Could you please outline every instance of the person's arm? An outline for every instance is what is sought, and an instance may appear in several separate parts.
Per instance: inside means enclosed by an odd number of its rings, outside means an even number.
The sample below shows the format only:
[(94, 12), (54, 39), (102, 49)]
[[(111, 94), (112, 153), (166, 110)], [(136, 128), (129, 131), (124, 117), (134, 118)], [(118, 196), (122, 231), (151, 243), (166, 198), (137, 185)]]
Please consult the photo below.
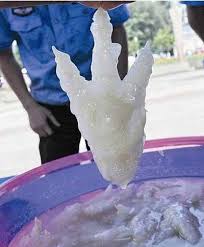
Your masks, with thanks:
[(123, 25), (120, 25), (113, 28), (112, 41), (114, 43), (119, 43), (121, 46), (122, 47), (120, 56), (119, 57), (118, 68), (119, 74), (122, 80), (125, 77), (128, 71), (128, 45), (126, 31)]
[(81, 1), (80, 3), (85, 5), (88, 6), (95, 8), (97, 8), (102, 7), (102, 8), (107, 10), (110, 9), (120, 6), (120, 5), (130, 3), (135, 1)]
[[(0, 8), (5, 8), (22, 7), (35, 6), (42, 5), (53, 4), (66, 3), (73, 2), (68, 0), (69, 1), (0, 1)], [(117, 2), (119, 1), (79, 1), (80, 3), (94, 8), (98, 8), (101, 7), (105, 9), (109, 9), (114, 8), (124, 3), (129, 3), (125, 1)]]
[(52, 134), (52, 130), (48, 124), (48, 118), (54, 124), (59, 127), (59, 124), (50, 111), (36, 103), (30, 94), (28, 90), (19, 66), (14, 57), (11, 49), (9, 48), (0, 52), (0, 68), (8, 83), (15, 93), (21, 102), (28, 114), (31, 128), (37, 133), (41, 136), (45, 136), (50, 135)]
[(188, 18), (189, 23), (192, 28), (198, 35), (202, 40), (204, 43), (204, 6), (187, 6), (187, 10)]

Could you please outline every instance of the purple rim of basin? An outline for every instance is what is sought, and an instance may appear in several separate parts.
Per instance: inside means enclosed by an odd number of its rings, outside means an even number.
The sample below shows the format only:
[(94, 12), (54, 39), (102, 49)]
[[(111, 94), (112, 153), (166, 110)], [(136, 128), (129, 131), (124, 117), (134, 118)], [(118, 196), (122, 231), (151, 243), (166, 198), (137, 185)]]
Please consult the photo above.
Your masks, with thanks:
[[(78, 154), (56, 160), (34, 169), (14, 178), (0, 186), (0, 247), (6, 247), (19, 232), (19, 231), (36, 217), (67, 202), (71, 202), (76, 199), (77, 200), (82, 196), (89, 196), (91, 192), (96, 192), (107, 187), (109, 183), (103, 179), (96, 166), (93, 160), (92, 154), (89, 152)], [(132, 182), (137, 183), (141, 181), (146, 181), (151, 179), (172, 178), (183, 178), (187, 177), (204, 178), (204, 137), (181, 137), (179, 138), (172, 138), (156, 140), (150, 140), (145, 143), (145, 149), (138, 165), (138, 170), (136, 175)]]
[[(32, 180), (33, 179), (38, 177), (56, 170), (64, 168), (70, 166), (76, 166), (80, 164), (82, 162), (90, 161), (94, 158), (93, 157), (91, 152), (83, 152), (85, 153), (81, 153), (72, 155), (53, 161), (47, 163), (42, 166), (40, 166), (20, 175), (13, 178), (7, 181), (0, 186), (0, 196), (13, 189), (14, 188)], [(145, 150), (158, 148), (163, 147), (169, 147), (178, 148), (179, 146), (202, 145), (204, 145), (204, 136), (194, 136), (190, 137), (184, 137), (166, 138), (162, 139), (150, 140), (146, 141), (144, 146)]]

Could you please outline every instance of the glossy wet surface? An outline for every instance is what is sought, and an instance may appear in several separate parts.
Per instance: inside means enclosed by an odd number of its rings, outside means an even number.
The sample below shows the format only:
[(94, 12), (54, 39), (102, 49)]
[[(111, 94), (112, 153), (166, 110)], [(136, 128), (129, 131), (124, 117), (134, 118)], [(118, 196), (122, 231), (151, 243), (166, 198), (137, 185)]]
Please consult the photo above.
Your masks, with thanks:
[(171, 179), (155, 180), (142, 183), (129, 185), (126, 190), (116, 189), (109, 187), (104, 191), (93, 196), (87, 200), (87, 198), (65, 207), (63, 210), (57, 208), (49, 212), (33, 222), (29, 227), (23, 229), (16, 238), (15, 247), (23, 247), (27, 246), (34, 247), (40, 246), (45, 247), (104, 247), (108, 246), (115, 247), (132, 247), (155, 246), (162, 247), (183, 246), (187, 247), (192, 246), (200, 247), (204, 245), (204, 241), (202, 237), (204, 233), (204, 185), (202, 179)]

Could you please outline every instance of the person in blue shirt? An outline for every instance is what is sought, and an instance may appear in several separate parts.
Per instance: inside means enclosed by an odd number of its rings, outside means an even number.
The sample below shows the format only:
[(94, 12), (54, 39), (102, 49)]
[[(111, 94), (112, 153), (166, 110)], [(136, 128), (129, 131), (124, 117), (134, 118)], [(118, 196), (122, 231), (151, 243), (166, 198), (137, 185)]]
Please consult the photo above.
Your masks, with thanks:
[(187, 5), (187, 9), (188, 19), (189, 23), (192, 28), (198, 35), (202, 40), (204, 43), (204, 1), (183, 1), (181, 2)]
[[(65, 4), (53, 4), (40, 6), (8, 8), (0, 10), (0, 66), (3, 73), (8, 82), (18, 97), (28, 114), (30, 125), (33, 130), (40, 136), (40, 142), (39, 146), (41, 158), (41, 162), (43, 163), (78, 152), (81, 135), (78, 129), (77, 120), (70, 110), (69, 99), (66, 94), (61, 88), (56, 73), (56, 66), (52, 49), (53, 45), (62, 51), (68, 53), (80, 72), (87, 80), (91, 80), (91, 72), (90, 68), (92, 57), (92, 50), (94, 42), (90, 31), (90, 27), (95, 9), (74, 2)], [(112, 37), (113, 41), (122, 44), (122, 51), (119, 60), (118, 68), (121, 79), (127, 74), (128, 61), (128, 53), (126, 33), (123, 24), (129, 17), (126, 6), (123, 5), (109, 11), (113, 28), (113, 33)], [(31, 79), (30, 92), (27, 88), (19, 66), (15, 60), (11, 48), (13, 40), (16, 40), (19, 48), (21, 59)]]

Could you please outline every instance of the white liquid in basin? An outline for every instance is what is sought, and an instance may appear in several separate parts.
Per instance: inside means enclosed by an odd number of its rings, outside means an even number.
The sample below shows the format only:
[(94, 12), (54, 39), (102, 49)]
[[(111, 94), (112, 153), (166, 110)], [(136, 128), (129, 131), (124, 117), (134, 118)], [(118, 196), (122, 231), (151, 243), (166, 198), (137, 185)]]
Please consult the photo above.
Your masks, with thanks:
[(190, 179), (171, 179), (169, 180), (161, 180), (150, 182), (146, 182), (138, 186), (134, 185), (130, 185), (126, 190), (114, 189), (110, 187), (105, 191), (88, 201), (76, 203), (67, 207), (61, 212), (56, 215), (51, 217), (49, 223), (44, 227), (40, 220), (36, 220), (33, 228), (27, 236), (23, 237), (16, 247), (90, 247), (169, 247), (193, 247), (204, 247), (204, 241), (203, 237), (204, 231), (204, 208), (203, 199), (204, 185), (202, 180)]

